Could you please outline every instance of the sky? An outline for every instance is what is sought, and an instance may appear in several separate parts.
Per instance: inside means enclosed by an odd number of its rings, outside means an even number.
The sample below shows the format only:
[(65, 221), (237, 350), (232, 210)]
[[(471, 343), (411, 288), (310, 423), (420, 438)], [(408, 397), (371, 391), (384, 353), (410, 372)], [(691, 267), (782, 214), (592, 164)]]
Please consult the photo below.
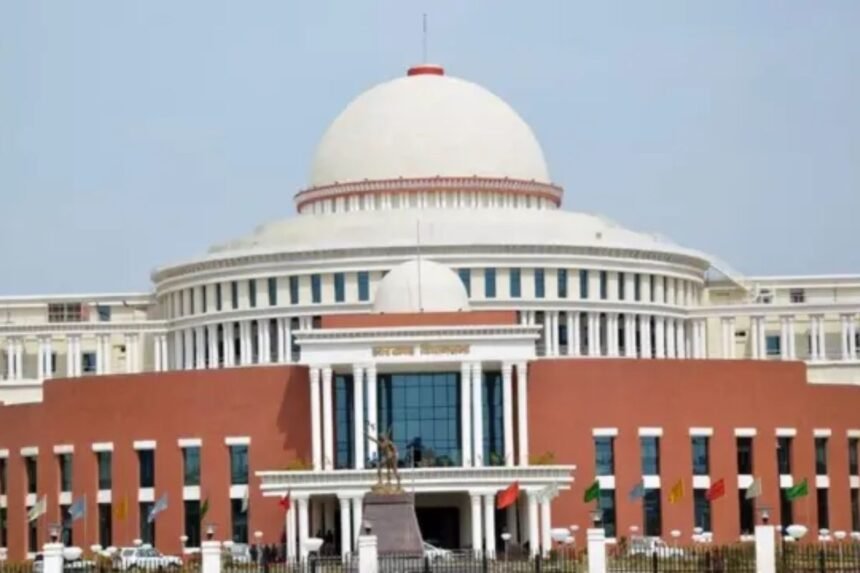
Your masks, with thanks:
[(305, 187), (315, 146), (327, 126), (351, 99), (374, 84), (399, 76), (422, 59), (421, 18), (428, 13), (428, 60), (443, 64), (449, 74), (480, 83), (510, 103), (532, 127), (543, 146), (553, 180), (565, 188), (564, 208), (601, 214), (635, 230), (654, 232), (722, 259), (744, 275), (860, 273), (860, 1), (756, 0), (584, 2), (569, 0), (344, 0), (340, 1), (0, 0), (0, 294), (86, 293), (149, 290), (152, 269), (203, 254), (210, 245), (247, 234), (260, 223), (293, 215), (293, 193)]

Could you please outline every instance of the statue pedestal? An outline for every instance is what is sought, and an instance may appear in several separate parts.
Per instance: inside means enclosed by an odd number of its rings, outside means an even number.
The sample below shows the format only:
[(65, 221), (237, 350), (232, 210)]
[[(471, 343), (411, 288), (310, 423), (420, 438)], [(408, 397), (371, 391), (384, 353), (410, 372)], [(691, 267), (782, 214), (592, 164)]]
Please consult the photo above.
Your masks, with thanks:
[(413, 494), (403, 492), (389, 493), (372, 492), (364, 496), (363, 520), (369, 523), (372, 535), (376, 536), (378, 555), (382, 556), (393, 555), (420, 558), (424, 556), (423, 541), (415, 511)]

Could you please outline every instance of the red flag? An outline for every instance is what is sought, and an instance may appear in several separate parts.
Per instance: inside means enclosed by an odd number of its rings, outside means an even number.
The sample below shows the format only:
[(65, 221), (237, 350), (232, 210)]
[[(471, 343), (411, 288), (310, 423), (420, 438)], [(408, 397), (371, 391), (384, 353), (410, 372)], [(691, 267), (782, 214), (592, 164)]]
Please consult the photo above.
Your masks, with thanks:
[(519, 486), (518, 482), (514, 482), (504, 490), (498, 494), (497, 503), (497, 508), (500, 509), (506, 508), (516, 502), (519, 494)]
[(725, 495), (725, 482), (722, 478), (711, 485), (711, 486), (706, 492), (705, 496), (708, 501), (713, 501)]
[(283, 497), (279, 500), (279, 505), (282, 507), (285, 512), (290, 510), (291, 503), (290, 496), (289, 492), (286, 492)]

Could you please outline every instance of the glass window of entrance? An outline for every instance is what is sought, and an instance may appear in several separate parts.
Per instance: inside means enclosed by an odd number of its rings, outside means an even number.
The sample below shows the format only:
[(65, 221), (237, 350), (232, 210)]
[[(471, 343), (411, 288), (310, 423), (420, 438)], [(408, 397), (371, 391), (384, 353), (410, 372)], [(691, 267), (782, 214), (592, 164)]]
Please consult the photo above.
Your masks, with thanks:
[(243, 485), (248, 484), (248, 445), (234, 445), (229, 447), (230, 451), (231, 485)]
[(614, 455), (613, 438), (608, 436), (594, 437), (595, 449), (595, 474), (598, 476), (605, 476), (614, 475)]
[(778, 470), (781, 475), (791, 475), (792, 473), (791, 453), (792, 445), (792, 438), (787, 436), (777, 437), (777, 454)]
[(484, 463), (492, 466), (504, 465), (505, 461), (504, 457), (503, 430), (502, 378), (500, 372), (484, 372), (483, 377), (484, 386), (482, 395), (483, 427), (484, 448), (483, 455)]
[(643, 436), (640, 439), (642, 470), (642, 475), (660, 475), (659, 441), (659, 437), (653, 436)]
[(72, 454), (68, 453), (58, 455), (60, 479), (60, 492), (68, 492), (72, 491)]
[(692, 444), (693, 475), (698, 475), (703, 476), (709, 474), (709, 459), (708, 436), (694, 436), (691, 438)]

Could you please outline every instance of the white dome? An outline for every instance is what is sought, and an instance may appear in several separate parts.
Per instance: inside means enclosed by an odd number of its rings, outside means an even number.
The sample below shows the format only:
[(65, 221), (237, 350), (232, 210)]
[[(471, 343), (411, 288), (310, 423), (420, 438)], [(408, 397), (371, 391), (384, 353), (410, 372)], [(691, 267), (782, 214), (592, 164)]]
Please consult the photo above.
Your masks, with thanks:
[(377, 287), (374, 299), (373, 311), (382, 313), (454, 312), (468, 310), (469, 306), (467, 293), (458, 275), (448, 268), (434, 261), (413, 259), (394, 268), (385, 276)]
[(353, 100), (328, 128), (319, 145), (312, 163), (310, 186), (317, 187), (338, 183), (405, 178), (450, 177), (478, 177), (506, 178), (549, 183), (550, 178), (541, 147), (530, 128), (508, 104), (487, 90), (471, 82), (433, 73), (420, 73), (385, 82), (370, 89)]

